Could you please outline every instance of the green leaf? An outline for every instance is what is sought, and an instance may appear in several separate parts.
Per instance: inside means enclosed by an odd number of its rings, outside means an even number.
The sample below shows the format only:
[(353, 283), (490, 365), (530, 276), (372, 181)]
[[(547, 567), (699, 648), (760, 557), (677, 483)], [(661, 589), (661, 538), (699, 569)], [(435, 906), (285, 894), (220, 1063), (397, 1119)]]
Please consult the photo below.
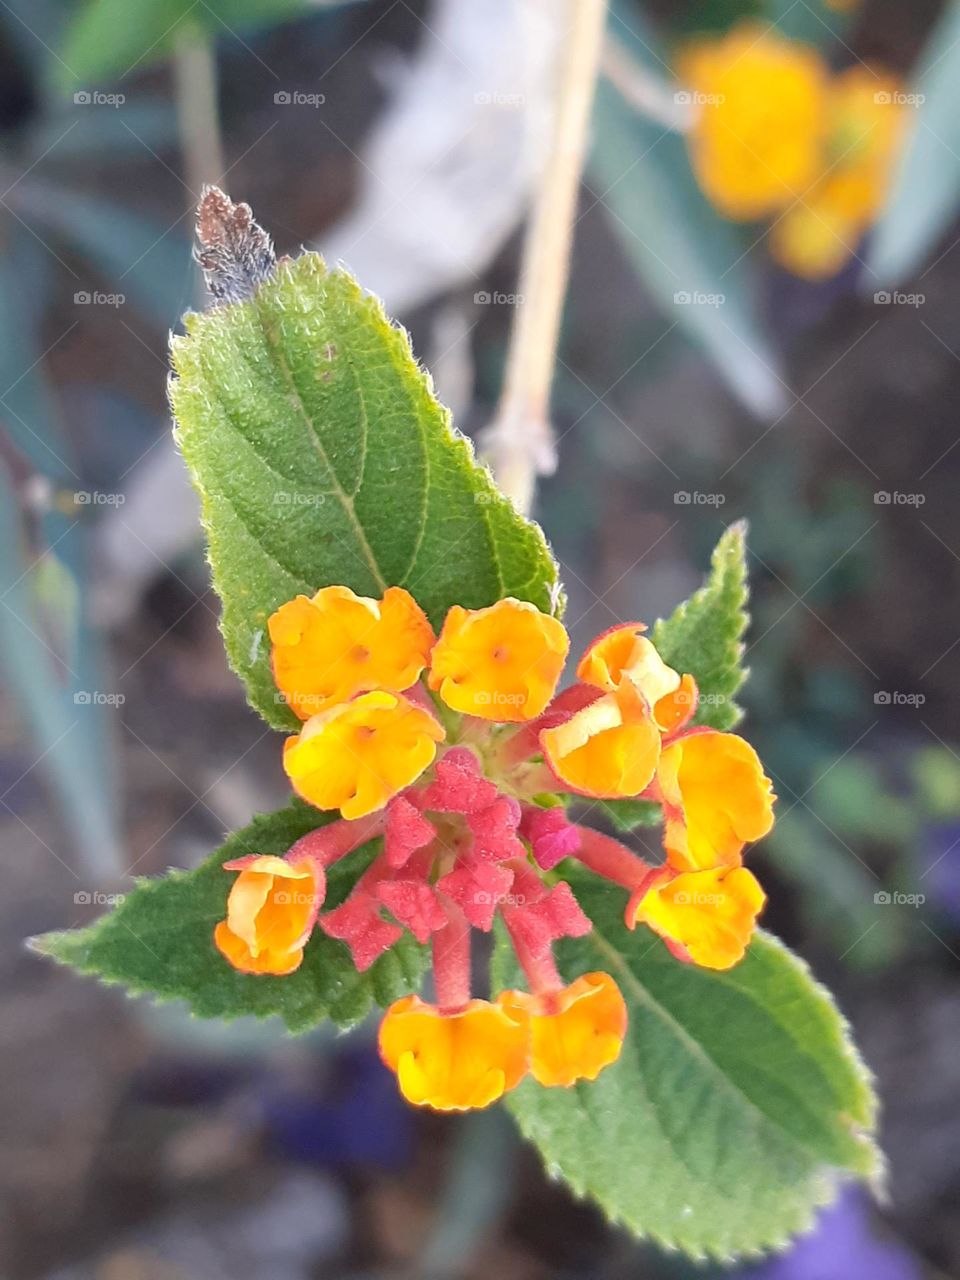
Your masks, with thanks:
[(623, 833), (628, 833), (642, 826), (656, 826), (662, 821), (662, 810), (660, 805), (652, 801), (635, 798), (600, 800), (593, 802), (609, 820), (615, 829)]
[[(424, 950), (407, 934), (364, 974), (357, 974), (346, 946), (317, 929), (307, 944), (302, 965), (295, 973), (281, 977), (240, 974), (225, 961), (213, 944), (213, 927), (225, 916), (227, 895), (235, 877), (222, 871), (223, 862), (252, 853), (284, 854), (297, 839), (329, 820), (328, 816), (297, 800), (290, 807), (257, 818), (192, 872), (174, 871), (162, 878), (140, 880), (115, 909), (87, 928), (44, 935), (32, 943), (37, 950), (84, 973), (95, 974), (107, 983), (124, 985), (131, 994), (149, 994), (161, 1001), (183, 999), (197, 1016), (223, 1018), (280, 1016), (291, 1031), (302, 1032), (328, 1017), (341, 1028), (356, 1024), (366, 1015), (373, 1000), (383, 1006), (418, 987), (424, 966)], [(328, 876), (326, 907), (338, 906), (370, 859), (371, 845), (336, 864)]]
[(215, 6), (190, 0), (106, 0), (88, 0), (75, 16), (67, 31), (61, 54), (64, 69), (61, 80), (70, 89), (85, 81), (95, 82), (111, 77), (122, 77), (169, 53), (185, 31), (211, 36), (229, 35), (309, 13), (308, 0), (219, 0)]
[(666, 619), (657, 622), (652, 633), (652, 640), (664, 660), (677, 671), (694, 675), (700, 692), (700, 701), (694, 723), (726, 731), (737, 724), (743, 712), (733, 699), (748, 674), (742, 662), (744, 648), (742, 638), (749, 621), (746, 606), (748, 596), (745, 553), (746, 523), (738, 522), (726, 530), (713, 553), (711, 571), (703, 587)]
[(436, 401), (428, 375), (415, 363), (406, 333), (387, 321), (380, 304), (343, 271), (328, 271), (319, 255), (309, 253), (283, 264), (252, 300), (186, 318), (187, 336), (174, 339), (172, 401), (179, 424), (178, 438), (201, 495), (215, 586), (223, 601), (223, 631), (230, 662), (246, 684), (251, 703), (277, 728), (298, 723), (277, 700), (265, 634), (267, 618), (283, 601), (330, 584), (345, 584), (361, 594), (379, 595), (387, 584), (407, 587), (438, 627), (452, 603), (478, 609), (511, 594), (548, 611), (556, 607), (556, 568), (539, 527), (521, 517), (496, 488), (488, 470), (476, 463), (470, 443), (451, 427), (449, 412)]
[[(782, 362), (757, 314), (755, 263), (743, 231), (723, 219), (711, 206), (694, 179), (684, 138), (637, 112), (611, 84), (601, 79), (597, 87), (588, 179), (598, 202), (609, 212), (611, 230), (619, 236), (625, 256), (673, 328), (677, 327), (706, 354), (735, 395), (756, 417), (773, 419), (787, 406), (780, 368)], [(669, 55), (657, 51), (658, 39), (636, 5), (611, 5), (611, 32), (637, 62), (661, 78)]]
[(802, 4), (794, 0), (768, 0), (766, 16), (776, 27), (778, 34), (792, 40), (806, 42), (829, 51), (836, 43), (841, 43), (851, 24), (853, 12), (842, 13), (832, 8), (822, 0), (803, 0)]
[(864, 258), (868, 269), (862, 284), (865, 292), (872, 293), (880, 286), (897, 284), (912, 275), (921, 266), (955, 218), (960, 199), (960, 2), (950, 0), (929, 36), (919, 68), (909, 88), (917, 105), (904, 107), (909, 119), (906, 137), (886, 205), (874, 229)]
[[(524, 1134), (537, 1144), (549, 1171), (564, 1178), (577, 1195), (594, 1197), (610, 1220), (689, 1255), (729, 1260), (777, 1248), (811, 1225), (816, 1208), (831, 1199), (841, 1175), (876, 1178), (882, 1163), (871, 1137), (876, 1111), (869, 1077), (850, 1041), (847, 1027), (825, 989), (816, 984), (805, 965), (770, 935), (758, 935), (742, 963), (724, 974), (681, 964), (646, 929), (628, 934), (622, 922), (623, 895), (585, 877), (573, 886), (595, 929), (590, 936), (560, 944), (560, 966), (565, 980), (599, 969), (613, 974), (629, 1006), (629, 1028), (620, 1059), (592, 1082), (547, 1090), (528, 1080), (506, 1099)], [(510, 986), (519, 980), (508, 942), (501, 936), (495, 961), (496, 985)]]

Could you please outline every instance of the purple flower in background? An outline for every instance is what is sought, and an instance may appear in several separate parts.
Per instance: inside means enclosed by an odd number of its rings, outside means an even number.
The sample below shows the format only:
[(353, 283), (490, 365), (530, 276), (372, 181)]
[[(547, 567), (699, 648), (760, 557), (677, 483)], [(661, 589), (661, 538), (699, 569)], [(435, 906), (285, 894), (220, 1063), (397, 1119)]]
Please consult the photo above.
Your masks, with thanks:
[(877, 1235), (872, 1224), (868, 1197), (859, 1188), (847, 1187), (834, 1205), (823, 1211), (813, 1232), (800, 1238), (787, 1254), (739, 1273), (750, 1280), (921, 1280), (923, 1272), (918, 1261), (911, 1252), (897, 1241)]

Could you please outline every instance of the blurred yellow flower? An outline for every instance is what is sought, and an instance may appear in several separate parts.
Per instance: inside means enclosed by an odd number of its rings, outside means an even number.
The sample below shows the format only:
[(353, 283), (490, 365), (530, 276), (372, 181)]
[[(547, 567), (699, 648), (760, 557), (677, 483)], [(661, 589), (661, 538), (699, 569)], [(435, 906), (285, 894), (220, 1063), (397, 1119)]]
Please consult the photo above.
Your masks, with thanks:
[(831, 84), (828, 100), (830, 128), (823, 175), (806, 194), (798, 193), (798, 198), (771, 231), (769, 247), (774, 258), (789, 271), (805, 279), (819, 280), (831, 277), (856, 253), (858, 244), (884, 203), (904, 132), (905, 120), (905, 96), (898, 81), (857, 65), (838, 75)]
[(741, 222), (768, 217), (803, 195), (822, 168), (828, 73), (821, 56), (812, 48), (785, 38), (774, 30), (749, 21), (738, 25), (720, 38), (699, 39), (681, 51), (677, 69), (697, 112), (688, 139), (693, 170), (702, 189), (722, 215)]

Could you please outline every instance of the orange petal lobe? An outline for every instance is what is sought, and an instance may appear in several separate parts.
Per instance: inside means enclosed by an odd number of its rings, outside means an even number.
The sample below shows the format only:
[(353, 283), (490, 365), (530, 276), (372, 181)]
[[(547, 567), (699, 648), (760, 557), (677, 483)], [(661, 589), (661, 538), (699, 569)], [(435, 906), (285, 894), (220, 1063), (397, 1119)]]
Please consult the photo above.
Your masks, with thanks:
[(378, 688), (399, 693), (413, 686), (427, 664), (435, 638), (427, 618), (411, 595), (402, 588), (389, 587), (380, 601), (357, 595), (345, 586), (329, 586), (318, 591), (314, 597), (299, 596), (281, 606), (269, 619), (268, 628), (272, 646), (272, 665), (277, 686), (301, 720), (346, 701), (358, 693)]
[(503, 722), (519, 722), (533, 719), (540, 715), (550, 701), (563, 668), (570, 643), (561, 623), (528, 603), (507, 597), (488, 608), (471, 611), (455, 605), (449, 610), (432, 656), (429, 685), (451, 709), (471, 716)]
[(294, 864), (273, 855), (261, 855), (224, 864), (224, 869), (239, 871), (228, 898), (226, 919), (218, 923), (214, 932), (214, 942), (220, 952), (234, 968), (246, 973), (284, 975), (298, 969), (303, 957), (303, 948), (310, 934), (325, 892), (325, 879), (322, 868), (308, 858)]
[(594, 1080), (603, 1069), (619, 1058), (627, 1026), (627, 1010), (622, 994), (610, 975), (600, 972), (585, 974), (560, 991), (542, 995), (512, 992), (513, 1003), (529, 1012), (531, 1043), (531, 1073), (540, 1084), (548, 1087), (573, 1085), (579, 1079)]
[(360, 818), (383, 807), (397, 793), (414, 781), (434, 759), (437, 743), (444, 739), (443, 727), (427, 711), (399, 694), (378, 690), (359, 695), (350, 702), (333, 707), (310, 718), (297, 737), (288, 738), (284, 746), (283, 766), (298, 795), (325, 811), (339, 809), (345, 819)]
[(644, 923), (665, 939), (679, 947), (699, 966), (719, 970), (729, 969), (742, 959), (755, 927), (757, 917), (767, 899), (754, 875), (744, 867), (737, 866), (682, 873), (662, 881), (645, 892), (638, 903), (631, 902), (628, 911), (628, 924)]
[(387, 1008), (379, 1032), (379, 1051), (384, 1062), (397, 1076), (401, 1092), (408, 1102), (440, 1111), (462, 1111), (485, 1108), (517, 1085), (529, 1068), (529, 1027), (526, 1012), (509, 1006), (503, 993), (495, 1002), (474, 999), (458, 1010), (445, 1011), (409, 995)]
[(572, 790), (581, 794), (610, 798), (634, 796), (644, 790), (654, 776), (661, 747), (660, 731), (640, 700), (626, 682), (617, 693), (605, 694), (576, 713), (563, 723), (543, 731), (539, 737), (546, 759), (555, 774)]
[(664, 803), (665, 831), (664, 841), (672, 866), (684, 870), (705, 869), (738, 862), (745, 844), (762, 838), (772, 829), (774, 794), (754, 748), (737, 735), (712, 731), (690, 733), (664, 748), (656, 772)]

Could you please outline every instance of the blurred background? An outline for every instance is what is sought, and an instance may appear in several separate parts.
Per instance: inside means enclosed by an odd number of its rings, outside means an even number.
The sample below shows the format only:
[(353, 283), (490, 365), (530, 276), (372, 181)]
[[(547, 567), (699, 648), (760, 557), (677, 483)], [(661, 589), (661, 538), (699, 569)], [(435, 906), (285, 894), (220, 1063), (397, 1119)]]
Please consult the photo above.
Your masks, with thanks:
[[(167, 333), (203, 296), (191, 255), (192, 211), (204, 180), (250, 202), (283, 253), (311, 246), (344, 263), (403, 321), (461, 428), (477, 435), (493, 418), (517, 296), (522, 229), (548, 148), (553, 70), (569, 15), (559, 0), (2, 0), (0, 18), (0, 705), (0, 1131), (0, 1275), (58, 1280), (298, 1280), (309, 1277), (678, 1277), (710, 1274), (627, 1238), (549, 1179), (501, 1111), (444, 1119), (406, 1109), (374, 1051), (371, 1031), (291, 1039), (275, 1026), (207, 1025), (63, 972), (25, 951), (23, 937), (92, 920), (138, 875), (197, 863), (235, 827), (287, 799), (275, 744), (225, 665), (191, 491), (172, 445), (165, 395)], [(584, 178), (554, 396), (559, 468), (539, 486), (536, 509), (563, 567), (575, 649), (614, 621), (665, 614), (696, 585), (724, 525), (749, 518), (754, 621), (749, 637), (749, 728), (780, 794), (778, 825), (754, 856), (771, 899), (766, 920), (835, 991), (879, 1083), (891, 1192), (882, 1206), (850, 1190), (787, 1255), (734, 1273), (767, 1280), (902, 1279), (960, 1274), (960, 754), (960, 504), (960, 4), (949, 0), (613, 0)], [(741, 81), (769, 40), (804, 48), (826, 83), (866, 83), (863, 131), (853, 139), (840, 97), (828, 98), (821, 171), (761, 213), (725, 202), (697, 120), (716, 102), (718, 64), (756, 137), (780, 137), (776, 74), (754, 92)], [(711, 53), (713, 73), (685, 72), (691, 48)]]

